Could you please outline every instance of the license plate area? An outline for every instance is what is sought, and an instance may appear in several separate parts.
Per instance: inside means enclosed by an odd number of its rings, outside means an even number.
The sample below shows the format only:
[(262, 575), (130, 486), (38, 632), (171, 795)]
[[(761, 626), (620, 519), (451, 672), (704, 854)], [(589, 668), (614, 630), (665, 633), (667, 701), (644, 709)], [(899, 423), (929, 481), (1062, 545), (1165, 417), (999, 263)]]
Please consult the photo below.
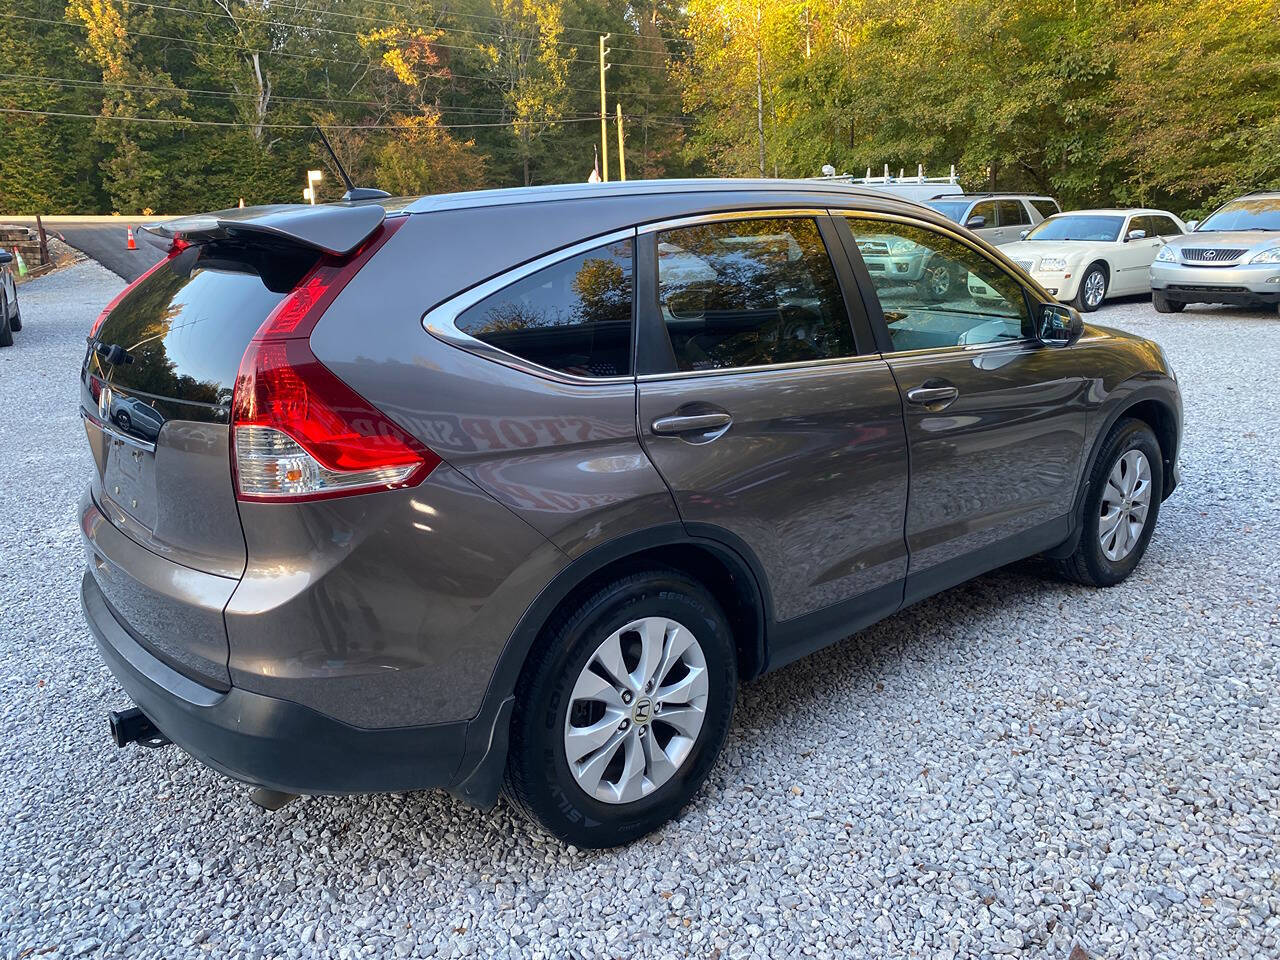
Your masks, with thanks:
[(147, 530), (154, 530), (156, 521), (155, 453), (108, 433), (106, 437), (106, 461), (103, 476), (103, 496)]

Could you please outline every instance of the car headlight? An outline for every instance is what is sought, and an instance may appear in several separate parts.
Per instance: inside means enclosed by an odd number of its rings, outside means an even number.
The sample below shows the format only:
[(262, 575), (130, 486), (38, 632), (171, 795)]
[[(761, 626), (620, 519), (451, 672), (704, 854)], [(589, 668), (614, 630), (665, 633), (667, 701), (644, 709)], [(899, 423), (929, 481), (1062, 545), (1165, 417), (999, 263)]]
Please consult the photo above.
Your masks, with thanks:
[(1253, 264), (1280, 264), (1280, 245), (1263, 251), (1248, 261)]
[(909, 240), (899, 238), (899, 239), (890, 240), (887, 245), (889, 253), (894, 256), (903, 256), (908, 255), (915, 251), (917, 245), (913, 242)]
[(1040, 270), (1047, 272), (1065, 272), (1067, 265), (1067, 258), (1063, 257), (1043, 257), (1040, 262)]
[(1176, 250), (1167, 244), (1161, 247), (1154, 260), (1159, 262), (1178, 263), (1178, 258)]

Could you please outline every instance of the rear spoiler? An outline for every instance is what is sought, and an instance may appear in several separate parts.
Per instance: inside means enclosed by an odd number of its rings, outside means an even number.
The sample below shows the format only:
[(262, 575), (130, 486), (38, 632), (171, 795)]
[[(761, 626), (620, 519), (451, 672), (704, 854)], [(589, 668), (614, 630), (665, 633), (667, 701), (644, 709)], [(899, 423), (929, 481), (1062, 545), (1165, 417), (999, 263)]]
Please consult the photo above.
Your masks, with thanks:
[(139, 227), (145, 239), (167, 251), (186, 245), (224, 239), (251, 240), (255, 238), (280, 239), (338, 256), (346, 255), (361, 245), (384, 221), (387, 213), (382, 206), (374, 204), (344, 205), (316, 205), (282, 204), (231, 209), (176, 219)]

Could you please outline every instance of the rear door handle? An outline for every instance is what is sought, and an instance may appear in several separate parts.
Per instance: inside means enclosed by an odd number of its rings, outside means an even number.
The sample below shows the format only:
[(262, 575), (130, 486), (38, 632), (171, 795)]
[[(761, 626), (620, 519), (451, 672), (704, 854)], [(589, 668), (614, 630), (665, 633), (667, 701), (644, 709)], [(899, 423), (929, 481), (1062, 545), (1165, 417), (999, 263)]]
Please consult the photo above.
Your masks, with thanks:
[(651, 426), (654, 433), (667, 435), (714, 430), (729, 426), (733, 419), (726, 412), (712, 412), (702, 414), (665, 416), (654, 420)]
[(958, 388), (952, 385), (945, 386), (919, 386), (908, 391), (906, 395), (908, 401), (914, 404), (929, 407), (935, 409), (941, 409), (958, 399), (959, 393)]

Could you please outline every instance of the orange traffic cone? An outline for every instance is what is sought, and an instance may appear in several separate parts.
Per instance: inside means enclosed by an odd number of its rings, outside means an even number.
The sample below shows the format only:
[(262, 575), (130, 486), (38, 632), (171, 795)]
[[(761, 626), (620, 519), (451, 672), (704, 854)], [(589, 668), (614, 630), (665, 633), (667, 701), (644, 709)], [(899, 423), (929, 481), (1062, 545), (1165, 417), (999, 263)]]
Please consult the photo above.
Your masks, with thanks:
[(135, 240), (133, 231), (131, 227), (127, 227), (127, 250), (134, 250), (138, 249)]

